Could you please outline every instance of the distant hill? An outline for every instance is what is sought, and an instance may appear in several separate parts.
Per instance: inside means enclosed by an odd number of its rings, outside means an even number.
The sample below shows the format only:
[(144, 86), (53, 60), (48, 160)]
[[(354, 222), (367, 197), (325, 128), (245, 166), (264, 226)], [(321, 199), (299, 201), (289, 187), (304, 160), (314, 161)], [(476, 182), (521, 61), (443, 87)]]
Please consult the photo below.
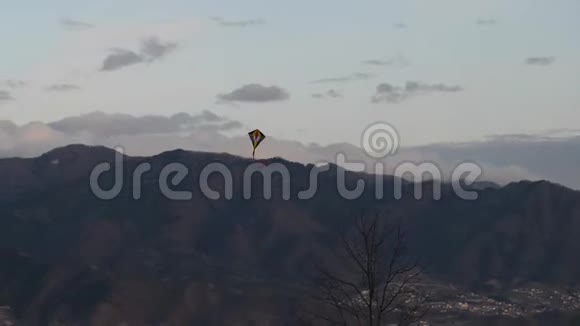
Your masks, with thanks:
[[(360, 198), (352, 200), (342, 199), (337, 190), (336, 165), (320, 174), (316, 196), (307, 200), (299, 200), (296, 195), (309, 185), (312, 166), (286, 161), (280, 158), (259, 161), (266, 166), (279, 162), (287, 167), (291, 175), (291, 200), (281, 199), (282, 176), (274, 175), (273, 199), (258, 198), (264, 193), (260, 182), (254, 182), (252, 192), (257, 196), (248, 201), (242, 197), (243, 171), (252, 161), (227, 154), (173, 151), (150, 157), (125, 157), (124, 188), (118, 197), (108, 201), (99, 199), (92, 194), (89, 184), (90, 171), (101, 162), (113, 162), (116, 153), (108, 148), (74, 145), (54, 150), (34, 159), (1, 159), (0, 167), (0, 306), (8, 305), (32, 324), (43, 324), (54, 318), (98, 325), (128, 321), (131, 325), (182, 324), (195, 320), (199, 322), (233, 324), (240, 320), (269, 319), (276, 323), (276, 316), (288, 314), (292, 307), (292, 288), (301, 283), (312, 268), (312, 260), (336, 246), (336, 230), (349, 225), (349, 219), (364, 210), (382, 212), (403, 222), (409, 231), (411, 251), (426, 265), (432, 278), (478, 288), (492, 281), (508, 286), (529, 282), (564, 285), (580, 282), (580, 193), (549, 182), (520, 182), (501, 187), (491, 184), (477, 184), (479, 199), (467, 202), (456, 196), (449, 185), (443, 185), (441, 201), (427, 196), (419, 201), (413, 198), (413, 185), (405, 183), (403, 199), (393, 199), (393, 177), (384, 176), (384, 199), (374, 199), (375, 176), (347, 172), (347, 186), (352, 189), (359, 178), (366, 180), (366, 190)], [(199, 190), (199, 175), (204, 166), (213, 162), (225, 163), (233, 173), (234, 195), (231, 200), (206, 198)], [(158, 181), (161, 168), (174, 161), (189, 167), (190, 173), (176, 188), (193, 191), (193, 198), (185, 201), (168, 200), (160, 191)], [(144, 174), (141, 200), (133, 200), (131, 172), (144, 161), (151, 164), (152, 170)], [(216, 173), (208, 179), (212, 188), (224, 190), (223, 178)], [(113, 175), (103, 174), (102, 186), (112, 185)], [(434, 185), (425, 183), (424, 194)]]

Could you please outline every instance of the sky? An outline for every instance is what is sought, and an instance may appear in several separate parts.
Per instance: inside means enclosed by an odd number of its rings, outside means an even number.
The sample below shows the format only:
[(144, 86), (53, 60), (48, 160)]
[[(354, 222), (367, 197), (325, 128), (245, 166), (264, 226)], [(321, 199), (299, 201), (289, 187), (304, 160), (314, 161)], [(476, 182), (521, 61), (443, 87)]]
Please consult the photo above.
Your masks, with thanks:
[[(397, 128), (401, 147), (422, 148), (456, 143), (483, 144), (494, 137), (529, 136), (528, 142), (555, 133), (569, 132), (576, 136), (580, 114), (580, 18), (580, 3), (576, 0), (476, 0), (335, 1), (270, 1), (112, 0), (92, 1), (70, 0), (38, 1), (4, 1), (0, 13), (0, 37), (3, 41), (0, 69), (0, 152), (23, 156), (37, 152), (28, 148), (51, 149), (46, 146), (72, 142), (111, 143), (103, 132), (110, 121), (129, 121), (130, 128), (152, 128), (151, 121), (208, 119), (224, 125), (204, 125), (202, 129), (215, 128), (208, 136), (246, 137), (248, 131), (259, 127), (267, 136), (305, 148), (311, 144), (331, 147), (335, 144), (360, 145), (364, 127), (382, 120)], [(530, 174), (544, 176), (550, 164)], [(180, 135), (191, 129), (178, 129)]]

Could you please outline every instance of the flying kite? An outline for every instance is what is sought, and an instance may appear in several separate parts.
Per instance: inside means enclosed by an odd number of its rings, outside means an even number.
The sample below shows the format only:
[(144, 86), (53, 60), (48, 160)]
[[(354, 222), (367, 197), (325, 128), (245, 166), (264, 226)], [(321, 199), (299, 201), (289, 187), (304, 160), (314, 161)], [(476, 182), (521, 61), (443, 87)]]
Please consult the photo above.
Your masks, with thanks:
[(253, 151), (252, 156), (254, 160), (255, 158), (255, 151), (258, 146), (266, 137), (259, 129), (256, 129), (248, 133), (249, 136), (251, 140), (253, 148)]

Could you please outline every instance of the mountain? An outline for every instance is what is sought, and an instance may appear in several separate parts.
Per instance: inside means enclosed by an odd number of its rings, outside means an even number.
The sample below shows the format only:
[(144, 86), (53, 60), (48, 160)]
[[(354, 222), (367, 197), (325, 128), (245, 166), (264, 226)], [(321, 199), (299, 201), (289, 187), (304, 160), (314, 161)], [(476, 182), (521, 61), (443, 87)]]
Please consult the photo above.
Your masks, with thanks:
[[(252, 199), (243, 198), (244, 171), (253, 161), (227, 154), (175, 151), (166, 152), (152, 157), (123, 157), (123, 187), (116, 198), (108, 200), (98, 199), (89, 186), (91, 171), (100, 163), (107, 162), (114, 166), (115, 152), (107, 148), (72, 145), (51, 151), (37, 158), (0, 160), (0, 285), (0, 306), (10, 306), (18, 317), (33, 325), (60, 320), (92, 325), (108, 325), (126, 322), (130, 325), (182, 325), (194, 321), (203, 324), (245, 325), (242, 321), (282, 324), (282, 316), (291, 316), (300, 302), (298, 292), (317, 258), (333, 250), (337, 244), (337, 230), (349, 226), (351, 219), (362, 211), (377, 211), (404, 224), (408, 231), (410, 251), (427, 267), (430, 278), (479, 290), (491, 282), (506, 288), (533, 282), (565, 287), (580, 281), (580, 240), (580, 193), (549, 182), (520, 182), (501, 187), (485, 184), (476, 187), (478, 200), (464, 200), (455, 195), (451, 186), (444, 183), (440, 201), (428, 196), (418, 200), (413, 197), (414, 184), (404, 182), (402, 199), (393, 197), (395, 184), (393, 177), (346, 172), (346, 186), (352, 190), (360, 178), (366, 181), (365, 192), (353, 200), (342, 198), (337, 188), (338, 167), (332, 165), (318, 176), (318, 192), (310, 199), (299, 199), (297, 195), (310, 184), (313, 165), (305, 165), (276, 158), (260, 161), (266, 168), (278, 163), (286, 167), (290, 174), (290, 200), (282, 199), (283, 177), (274, 173), (272, 199), (264, 199), (262, 179), (256, 174), (252, 180)], [(233, 199), (208, 199), (199, 189), (200, 172), (210, 163), (221, 163), (232, 171)], [(170, 188), (193, 192), (189, 200), (169, 200), (159, 188), (159, 174), (170, 163), (181, 163), (190, 170), (185, 179)], [(142, 163), (149, 163), (152, 169), (142, 175), (141, 199), (134, 199), (133, 173)], [(209, 176), (209, 186), (224, 195), (224, 178), (216, 173)], [(114, 184), (114, 175), (110, 172), (102, 174), (101, 186), (106, 190)], [(375, 199), (375, 182), (383, 181), (384, 199)], [(424, 194), (430, 194), (436, 184), (422, 183)]]

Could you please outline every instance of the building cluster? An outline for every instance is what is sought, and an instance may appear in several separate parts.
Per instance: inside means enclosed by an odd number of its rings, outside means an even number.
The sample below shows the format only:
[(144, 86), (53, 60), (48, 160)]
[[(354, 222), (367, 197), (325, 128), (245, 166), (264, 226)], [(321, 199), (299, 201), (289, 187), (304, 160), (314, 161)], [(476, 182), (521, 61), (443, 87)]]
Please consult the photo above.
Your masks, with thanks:
[(6, 306), (0, 306), (0, 326), (15, 326), (16, 324), (13, 312), (11, 308)]
[(530, 288), (522, 288), (516, 289), (499, 294), (476, 294), (471, 292), (448, 288), (444, 291), (440, 289), (441, 296), (433, 295), (434, 300), (431, 303), (431, 311), (443, 314), (459, 314), (487, 316), (525, 317), (551, 311), (558, 311), (562, 312), (571, 311), (580, 311), (580, 297), (568, 292), (552, 289)]

